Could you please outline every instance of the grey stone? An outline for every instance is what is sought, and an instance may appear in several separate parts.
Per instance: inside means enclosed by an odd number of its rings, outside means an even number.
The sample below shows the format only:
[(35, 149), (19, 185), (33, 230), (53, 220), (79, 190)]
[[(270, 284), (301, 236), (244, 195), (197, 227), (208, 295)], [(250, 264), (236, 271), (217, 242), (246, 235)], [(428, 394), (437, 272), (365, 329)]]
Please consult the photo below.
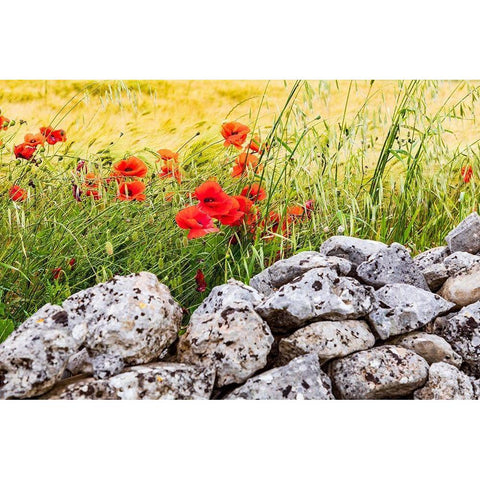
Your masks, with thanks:
[(398, 283), (409, 284), (428, 291), (429, 289), (428, 285), (423, 274), (413, 261), (407, 249), (398, 243), (394, 243), (390, 246), (372, 255), (364, 262), (357, 267), (357, 277), (363, 282), (376, 288), (380, 288), (387, 284)]
[(335, 271), (327, 268), (315, 268), (282, 287), (266, 300), (257, 306), (256, 310), (268, 323), (274, 332), (287, 332), (305, 325), (322, 319), (339, 320), (360, 318), (370, 311), (372, 304), (371, 288), (363, 286), (357, 281), (348, 277), (339, 277)]
[(462, 359), (452, 348), (448, 342), (440, 336), (423, 332), (413, 332), (390, 340), (390, 344), (398, 345), (414, 351), (425, 359), (430, 364), (441, 362), (448, 363), (458, 368), (462, 365)]
[(218, 387), (234, 383), (242, 383), (256, 372), (265, 366), (274, 339), (268, 326), (254, 310), (250, 303), (239, 301), (220, 311), (209, 314), (193, 314), (185, 334), (180, 337), (177, 353), (178, 360), (185, 363), (208, 367), (213, 366), (217, 374), (216, 383)]
[(275, 288), (272, 286), (270, 276), (268, 269), (265, 269), (250, 279), (249, 285), (255, 289), (261, 294), (265, 297), (269, 297), (271, 295), (275, 292)]
[(371, 255), (376, 254), (388, 247), (383, 243), (372, 240), (365, 240), (353, 237), (345, 236), (333, 236), (326, 240), (320, 247), (320, 253), (329, 256), (335, 256), (347, 259), (356, 267), (368, 259)]
[(395, 283), (396, 284), (387, 285), (378, 290), (374, 294), (375, 300), (373, 308), (368, 315), (368, 318), (372, 327), (381, 339), (385, 340), (389, 337), (416, 330), (433, 320), (438, 316), (451, 310), (455, 305), (445, 300), (438, 295), (413, 286), (405, 284)]
[(329, 374), (333, 384), (335, 397), (343, 399), (368, 399), (397, 398), (409, 395), (424, 384), (428, 375), (428, 364), (423, 358), (412, 351), (399, 346), (386, 345), (355, 353), (344, 358), (333, 360), (329, 365)]
[(467, 270), (459, 273), (447, 279), (438, 293), (440, 295), (447, 300), (452, 302), (459, 306), (465, 306), (476, 302), (480, 300), (480, 264), (475, 264)]
[(125, 368), (125, 364), (122, 358), (117, 355), (100, 354), (92, 359), (92, 366), (95, 378), (101, 379), (110, 377), (119, 373)]
[(475, 391), (471, 379), (451, 364), (441, 362), (432, 364), (429, 370), (428, 380), (423, 388), (419, 389), (414, 392), (414, 399), (419, 400), (471, 400), (475, 399)]
[(447, 235), (446, 240), (450, 250), (453, 253), (459, 251), (468, 252), (474, 254), (478, 253), (480, 250), (480, 216), (475, 212), (468, 216), (456, 227)]
[[(172, 297), (167, 287), (159, 282), (156, 276), (147, 272), (125, 276), (116, 276), (111, 280), (74, 294), (62, 303), (69, 316), (69, 324), (73, 337), (82, 342), (92, 360), (93, 366), (98, 365), (100, 369), (97, 373), (100, 377), (105, 374), (102, 362), (93, 362), (96, 356), (109, 355), (111, 363), (116, 356), (118, 364), (132, 365), (147, 363), (158, 358), (162, 351), (175, 341), (181, 324), (182, 310)], [(112, 373), (118, 370), (113, 369)]]
[(450, 253), (448, 247), (445, 246), (441, 247), (436, 247), (426, 251), (413, 258), (414, 263), (423, 275), (429, 287), (433, 291), (438, 290), (449, 276), (449, 273), (444, 263), (443, 263)]
[(78, 350), (79, 344), (71, 335), (69, 330), (67, 313), (59, 306), (47, 304), (29, 318), (12, 333), (0, 346), (0, 399), (17, 398), (28, 398), (42, 394), (52, 388), (55, 383), (62, 378), (67, 363), (72, 354)]
[(314, 353), (318, 356), (320, 362), (322, 363), (333, 358), (343, 357), (349, 354), (360, 350), (364, 350), (374, 346), (375, 342), (375, 338), (371, 332), (366, 322), (359, 320), (345, 320), (341, 321), (324, 321), (313, 323), (296, 331), (291, 335), (280, 340), (279, 345), (279, 354), (283, 362), (305, 354)]
[(464, 270), (468, 270), (469, 269), (480, 262), (480, 256), (476, 255), (466, 252), (460, 252), (460, 251), (452, 254), (445, 258), (444, 263), (450, 277)]
[(70, 376), (75, 376), (81, 374), (93, 374), (93, 368), (91, 359), (86, 349), (84, 348), (74, 354), (69, 358), (66, 368)]
[(229, 394), (225, 399), (232, 400), (329, 400), (334, 399), (331, 389), (331, 383), (329, 378), (321, 369), (316, 355), (312, 354), (296, 358), (286, 365), (265, 372), (248, 380), (245, 384), (239, 387)]

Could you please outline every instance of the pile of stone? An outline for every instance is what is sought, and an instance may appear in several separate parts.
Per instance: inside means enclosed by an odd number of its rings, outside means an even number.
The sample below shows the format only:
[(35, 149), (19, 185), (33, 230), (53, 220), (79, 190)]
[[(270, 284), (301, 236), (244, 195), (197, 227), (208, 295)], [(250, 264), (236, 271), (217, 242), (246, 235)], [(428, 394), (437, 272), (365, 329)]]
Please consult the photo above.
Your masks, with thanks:
[(0, 398), (103, 399), (478, 399), (480, 395), (480, 216), (473, 212), (446, 236), (446, 246), (433, 248), (413, 258), (404, 246), (344, 236), (333, 236), (323, 243), (319, 252), (307, 251), (277, 262), (254, 277), (248, 286), (235, 280), (214, 288), (192, 315), (185, 332), (181, 335), (182, 309), (155, 275), (146, 272), (113, 279), (73, 295), (60, 306), (46, 305), (21, 325), (0, 347)]

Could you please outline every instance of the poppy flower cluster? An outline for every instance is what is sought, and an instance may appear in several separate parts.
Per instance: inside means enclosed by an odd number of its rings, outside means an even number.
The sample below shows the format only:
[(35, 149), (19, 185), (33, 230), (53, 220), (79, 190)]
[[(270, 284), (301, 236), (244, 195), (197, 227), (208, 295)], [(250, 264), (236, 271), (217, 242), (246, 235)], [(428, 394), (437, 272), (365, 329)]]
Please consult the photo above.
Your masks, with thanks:
[(469, 183), (471, 180), (473, 176), (473, 169), (471, 165), (467, 165), (469, 166), (463, 166), (461, 169), (461, 174), (463, 179), (465, 183)]
[(174, 178), (180, 185), (181, 181), (181, 176), (179, 162), (179, 154), (168, 149), (161, 149), (157, 152), (159, 156), (158, 161), (164, 162), (162, 164), (160, 173), (157, 175), (161, 178)]
[(9, 197), (12, 201), (17, 202), (22, 202), (26, 200), (27, 198), (27, 194), (26, 190), (23, 189), (17, 185), (13, 185), (9, 190)]
[(17, 159), (24, 159), (30, 161), (34, 158), (38, 146), (42, 145), (43, 146), (46, 142), (51, 145), (54, 145), (59, 142), (65, 142), (67, 138), (64, 130), (60, 129), (54, 130), (51, 126), (40, 128), (40, 133), (36, 134), (29, 133), (25, 135), (24, 142), (18, 145), (14, 146), (14, 154)]

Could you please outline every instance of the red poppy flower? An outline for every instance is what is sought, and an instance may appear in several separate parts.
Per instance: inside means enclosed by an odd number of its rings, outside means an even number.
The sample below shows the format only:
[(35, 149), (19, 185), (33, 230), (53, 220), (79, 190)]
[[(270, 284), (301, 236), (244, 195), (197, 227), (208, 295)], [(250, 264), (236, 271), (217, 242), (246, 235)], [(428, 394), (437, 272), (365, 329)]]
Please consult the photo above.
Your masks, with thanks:
[(189, 230), (187, 238), (192, 239), (199, 238), (211, 233), (219, 232), (219, 230), (213, 223), (212, 218), (200, 210), (198, 206), (191, 206), (186, 208), (185, 208), (178, 212), (175, 218), (177, 224), (180, 228)]
[(225, 215), (232, 209), (233, 203), (232, 199), (226, 194), (217, 182), (207, 181), (197, 188), (194, 193), (195, 197), (200, 201), (199, 209), (204, 213), (213, 217), (220, 215)]
[(72, 193), (74, 198), (77, 202), (81, 202), (82, 201), (81, 198), (82, 193), (80, 188), (74, 183), (72, 183)]
[(240, 205), (239, 201), (232, 197), (232, 206), (228, 213), (224, 215), (217, 215), (215, 218), (219, 220), (221, 224), (231, 226), (237, 226), (241, 224), (242, 220), (246, 213), (240, 210)]
[(21, 158), (27, 160), (31, 160), (35, 154), (36, 150), (36, 146), (33, 146), (27, 143), (23, 143), (14, 147), (14, 153), (16, 158)]
[(168, 149), (161, 149), (156, 152), (159, 154), (161, 160), (165, 161), (169, 161), (171, 160), (175, 162), (179, 162), (178, 161), (179, 154), (172, 151)]
[(45, 137), (41, 134), (26, 134), (24, 138), (25, 143), (35, 147), (39, 145), (43, 145), (45, 141)]
[(9, 119), (5, 117), (0, 115), (0, 130), (7, 130), (9, 125), (10, 121)]
[(63, 272), (61, 268), (57, 267), (59, 268), (54, 268), (52, 271), (52, 275), (54, 280), (58, 280)]
[(121, 201), (131, 201), (135, 200), (140, 201), (145, 201), (146, 197), (144, 193), (146, 186), (140, 181), (136, 181), (132, 182), (122, 182), (119, 186), (119, 193), (116, 198)]
[(262, 154), (265, 150), (269, 151), (269, 148), (267, 144), (261, 144), (260, 140), (258, 136), (257, 136), (252, 139), (248, 145), (246, 150), (249, 151), (256, 153)]
[(465, 183), (469, 183), (473, 175), (473, 170), (472, 166), (465, 166), (461, 168), (461, 174)]
[(99, 179), (94, 173), (90, 172), (85, 177), (85, 181), (83, 185), (84, 188), (89, 189), (97, 189), (99, 185), (100, 180)]
[(181, 181), (181, 175), (176, 163), (172, 160), (168, 160), (170, 161), (165, 161), (165, 163), (161, 168), (161, 172), (159, 173), (159, 177), (162, 178), (172, 177), (176, 179), (176, 180), (180, 185)]
[(287, 208), (287, 215), (294, 217), (299, 217), (303, 216), (304, 212), (304, 208), (301, 206), (297, 206), (299, 205), (295, 206), (294, 206)]
[(40, 128), (40, 132), (45, 138), (48, 144), (53, 145), (54, 145), (58, 142), (65, 142), (67, 138), (66, 136), (66, 132), (64, 130), (60, 129), (55, 130), (50, 126), (48, 127), (44, 127)]
[(246, 140), (247, 136), (250, 131), (249, 127), (240, 123), (236, 122), (227, 122), (222, 127), (221, 134), (225, 140), (224, 145), (227, 148), (230, 144), (238, 149), (241, 149), (243, 144)]
[(89, 196), (93, 197), (94, 200), (98, 200), (102, 197), (101, 196), (98, 190), (89, 189), (86, 191), (86, 195)]
[(144, 162), (136, 157), (132, 156), (119, 162), (113, 166), (114, 172), (116, 175), (126, 177), (138, 177), (142, 178), (146, 176), (148, 169)]
[(207, 286), (205, 281), (205, 277), (201, 269), (198, 269), (196, 274), (195, 279), (197, 286), (196, 290), (199, 292), (203, 292), (206, 290)]
[(243, 153), (235, 160), (235, 164), (232, 171), (232, 177), (238, 177), (244, 174), (248, 167), (253, 168), (257, 167), (259, 162), (258, 157), (252, 154)]
[(71, 258), (68, 263), (71, 268), (73, 269), (76, 263), (76, 259), (75, 258)]
[(241, 191), (241, 195), (245, 196), (252, 200), (253, 202), (260, 201), (261, 201), (267, 198), (266, 192), (265, 191), (258, 183), (254, 183), (254, 184), (247, 186)]
[(27, 198), (27, 192), (23, 189), (16, 185), (14, 185), (10, 188), (9, 193), (9, 198), (13, 201), (18, 202), (22, 202), (26, 200)]
[(87, 169), (87, 166), (85, 161), (83, 160), (82, 160), (77, 163), (76, 170), (77, 172), (81, 172), (83, 169), (86, 173)]
[(305, 204), (305, 211), (308, 219), (309, 218), (310, 218), (314, 208), (314, 201), (312, 200), (308, 200)]

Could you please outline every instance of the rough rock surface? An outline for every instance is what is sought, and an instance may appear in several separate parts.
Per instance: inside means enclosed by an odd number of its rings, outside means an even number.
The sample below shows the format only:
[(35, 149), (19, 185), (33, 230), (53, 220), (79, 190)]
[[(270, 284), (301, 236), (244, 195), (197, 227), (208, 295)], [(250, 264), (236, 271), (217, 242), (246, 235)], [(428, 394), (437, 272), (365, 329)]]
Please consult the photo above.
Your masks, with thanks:
[(369, 399), (396, 398), (408, 395), (423, 385), (428, 377), (428, 364), (423, 358), (412, 351), (401, 347), (386, 345), (358, 352), (341, 359), (333, 360), (329, 365), (329, 375), (333, 383), (335, 397), (345, 399)]
[(438, 316), (451, 310), (455, 305), (445, 300), (438, 295), (410, 285), (395, 283), (384, 287), (374, 292), (375, 302), (373, 309), (368, 316), (371, 326), (382, 339), (416, 330), (434, 319)]
[(159, 282), (156, 276), (147, 272), (125, 276), (116, 276), (111, 280), (74, 294), (62, 303), (68, 315), (68, 323), (74, 338), (82, 342), (92, 359), (92, 364), (100, 369), (94, 373), (99, 376), (118, 373), (118, 368), (106, 372), (103, 357), (98, 362), (94, 362), (95, 357), (109, 355), (110, 365), (114, 365), (113, 356), (118, 358), (117, 367), (123, 362), (127, 365), (147, 363), (157, 358), (165, 348), (175, 341), (182, 317), (182, 309), (173, 299), (167, 287)]
[(465, 271), (461, 271), (457, 274), (447, 279), (438, 293), (445, 299), (454, 303), (458, 306), (465, 306), (476, 302), (480, 300), (480, 264), (475, 264)]
[(123, 372), (107, 379), (81, 378), (72, 378), (57, 387), (45, 397), (51, 399), (89, 399), (156, 400), (160, 399), (164, 400), (175, 399), (187, 400), (192, 399), (209, 399), (213, 389), (215, 374), (213, 369), (175, 363), (154, 363), (145, 365), (130, 367)]
[(335, 271), (327, 268), (319, 268), (310, 270), (290, 283), (282, 287), (270, 297), (257, 306), (256, 310), (268, 323), (275, 332), (287, 332), (318, 320), (325, 319), (337, 320), (348, 319), (356, 319), (362, 317), (370, 311), (372, 304), (372, 298), (371, 289), (363, 286), (357, 281), (348, 277), (339, 277)]
[(426, 251), (413, 258), (414, 263), (423, 275), (429, 287), (433, 291), (438, 290), (449, 276), (447, 268), (444, 261), (450, 253), (448, 247), (445, 246), (441, 247), (436, 247)]
[(432, 364), (429, 370), (428, 380), (424, 387), (414, 392), (414, 399), (419, 400), (471, 400), (475, 399), (475, 391), (471, 379), (451, 364), (441, 362)]
[(316, 354), (321, 363), (333, 358), (337, 358), (346, 356), (354, 352), (367, 349), (374, 346), (375, 339), (366, 322), (359, 320), (345, 320), (343, 321), (323, 321), (314, 323), (298, 330), (291, 335), (280, 340), (279, 345), (279, 355), (283, 361), (287, 361), (305, 354), (314, 353)]
[(252, 278), (249, 284), (254, 288), (266, 296), (269, 296), (278, 288), (290, 282), (299, 276), (314, 268), (328, 267), (336, 270), (339, 275), (348, 275), (352, 269), (352, 264), (347, 259), (336, 257), (328, 257), (317, 252), (311, 251), (305, 251), (286, 259), (277, 261), (271, 266)]
[(71, 335), (68, 326), (67, 314), (61, 307), (47, 304), (16, 329), (0, 346), (0, 399), (13, 398), (27, 398), (39, 395), (49, 390), (57, 381), (61, 379), (69, 358), (78, 348), (78, 344)]
[(396, 345), (401, 346), (414, 351), (416, 353), (421, 356), (430, 364), (441, 362), (448, 363), (458, 368), (462, 365), (462, 359), (442, 337), (424, 332), (413, 332), (391, 339), (390, 343)]
[(84, 348), (72, 355), (69, 359), (66, 367), (66, 371), (68, 374), (68, 376), (75, 376), (81, 374), (93, 374), (93, 368), (91, 359), (86, 349)]
[(329, 256), (335, 256), (347, 259), (356, 267), (368, 259), (371, 255), (375, 254), (387, 248), (385, 244), (377, 241), (369, 240), (365, 240), (353, 237), (345, 236), (333, 236), (326, 240), (320, 247), (320, 253)]
[(329, 378), (321, 369), (316, 355), (310, 354), (295, 359), (286, 365), (278, 368), (272, 369), (250, 379), (243, 385), (239, 387), (229, 394), (225, 399), (236, 400), (246, 399), (249, 400), (325, 400), (334, 399), (331, 388), (331, 383)]
[(468, 252), (474, 254), (478, 253), (480, 250), (480, 216), (475, 212), (467, 217), (447, 235), (446, 240), (450, 250), (453, 253), (459, 251)]
[(357, 267), (357, 277), (363, 282), (376, 288), (379, 288), (387, 284), (398, 283), (409, 284), (428, 291), (429, 287), (422, 272), (416, 265), (405, 247), (397, 243), (394, 243), (387, 248), (381, 250), (375, 254), (371, 255), (368, 259)]
[(449, 276), (453, 276), (462, 271), (470, 268), (479, 263), (480, 263), (480, 256), (476, 255), (466, 252), (456, 252), (446, 257), (443, 262), (448, 272)]
[(266, 365), (268, 356), (273, 342), (273, 337), (268, 326), (248, 302), (240, 301), (215, 313), (209, 314), (193, 314), (185, 334), (180, 337), (177, 353), (179, 361), (189, 364), (214, 367), (217, 373), (216, 384), (219, 387), (230, 384), (243, 382)]

